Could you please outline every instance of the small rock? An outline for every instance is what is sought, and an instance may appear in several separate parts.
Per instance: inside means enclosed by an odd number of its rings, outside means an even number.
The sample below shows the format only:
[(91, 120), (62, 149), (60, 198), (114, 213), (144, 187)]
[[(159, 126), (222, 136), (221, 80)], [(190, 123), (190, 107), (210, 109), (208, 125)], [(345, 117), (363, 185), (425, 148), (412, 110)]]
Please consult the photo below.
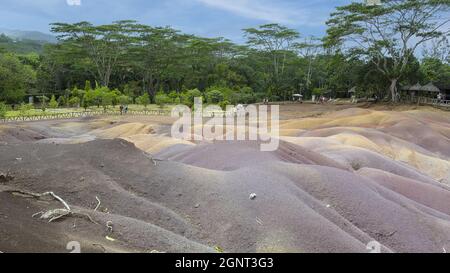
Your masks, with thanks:
[(193, 207), (198, 208), (200, 207), (200, 204), (197, 204)]
[(250, 200), (252, 200), (256, 199), (257, 196), (256, 193), (251, 193), (249, 197)]
[(100, 163), (100, 167), (103, 168), (106, 166), (102, 163), (101, 165)]
[(81, 182), (82, 182), (86, 179), (83, 177), (82, 177), (78, 180)]
[(14, 176), (10, 175), (12, 174), (6, 173), (7, 174), (3, 173), (0, 173), (0, 183), (4, 183), (10, 181), (14, 179)]
[(19, 162), (23, 160), (22, 158), (16, 158), (16, 161), (20, 161)]
[(327, 203), (326, 207), (329, 208), (332, 206), (328, 204)]

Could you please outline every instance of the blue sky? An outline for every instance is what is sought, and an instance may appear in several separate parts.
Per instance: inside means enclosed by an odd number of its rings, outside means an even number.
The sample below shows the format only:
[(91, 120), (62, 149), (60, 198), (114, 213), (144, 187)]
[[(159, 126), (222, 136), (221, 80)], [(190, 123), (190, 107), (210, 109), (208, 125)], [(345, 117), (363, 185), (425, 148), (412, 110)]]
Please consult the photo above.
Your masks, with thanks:
[(243, 42), (241, 29), (267, 23), (277, 22), (298, 30), (304, 36), (311, 35), (322, 36), (325, 31), (324, 23), (336, 6), (348, 4), (351, 0), (0, 0), (0, 27), (12, 29), (29, 30), (36, 30), (48, 33), (48, 24), (52, 22), (71, 22), (88, 21), (98, 24), (104, 24), (123, 19), (133, 19), (146, 24), (160, 26), (171, 26), (184, 32), (207, 37), (225, 37), (237, 42)]

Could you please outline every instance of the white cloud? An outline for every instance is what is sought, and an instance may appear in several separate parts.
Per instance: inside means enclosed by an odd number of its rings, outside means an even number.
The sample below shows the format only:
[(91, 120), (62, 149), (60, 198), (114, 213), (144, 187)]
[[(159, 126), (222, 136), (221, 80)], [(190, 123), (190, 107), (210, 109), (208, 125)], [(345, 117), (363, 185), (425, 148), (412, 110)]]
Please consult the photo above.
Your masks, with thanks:
[(199, 2), (211, 7), (228, 11), (238, 15), (252, 19), (256, 19), (271, 22), (291, 24), (303, 24), (308, 23), (309, 12), (305, 10), (291, 9), (287, 7), (280, 7), (279, 3), (273, 4), (263, 0), (196, 0)]
[(80, 6), (81, 4), (81, 0), (66, 0), (67, 4), (70, 6)]

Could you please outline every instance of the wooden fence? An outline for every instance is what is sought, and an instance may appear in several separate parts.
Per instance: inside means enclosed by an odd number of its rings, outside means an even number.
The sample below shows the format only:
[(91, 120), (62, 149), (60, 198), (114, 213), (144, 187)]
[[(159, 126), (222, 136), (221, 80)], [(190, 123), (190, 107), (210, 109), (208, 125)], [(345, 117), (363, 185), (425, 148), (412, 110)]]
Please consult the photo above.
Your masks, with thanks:
[(439, 100), (435, 98), (421, 97), (419, 97), (415, 99), (415, 102), (419, 104), (431, 105), (438, 108), (446, 110), (450, 110), (450, 100)]
[[(92, 111), (76, 112), (54, 113), (49, 113), (38, 115), (29, 115), (9, 117), (1, 118), (0, 122), (6, 123), (11, 122), (39, 121), (44, 120), (48, 120), (69, 119), (86, 117), (105, 116), (118, 116), (122, 114), (118, 111), (114, 110), (108, 110), (104, 111), (102, 110), (100, 111)], [(169, 116), (172, 112), (169, 110), (144, 110), (140, 111), (132, 110), (128, 110), (126, 114), (124, 113), (121, 115), (127, 116)]]

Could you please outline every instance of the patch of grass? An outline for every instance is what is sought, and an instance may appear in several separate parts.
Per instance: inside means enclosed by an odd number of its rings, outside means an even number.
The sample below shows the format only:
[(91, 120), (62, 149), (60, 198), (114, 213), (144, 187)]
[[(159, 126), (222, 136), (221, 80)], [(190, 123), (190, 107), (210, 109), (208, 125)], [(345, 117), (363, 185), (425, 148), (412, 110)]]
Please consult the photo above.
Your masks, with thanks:
[[(6, 111), (5, 117), (9, 117), (32, 116), (38, 116), (55, 114), (60, 113), (83, 112), (86, 110), (81, 107), (79, 108), (66, 108), (46, 109), (46, 111), (42, 111), (41, 109), (31, 109), (26, 111), (22, 113), (18, 110), (14, 110)], [(152, 104), (147, 106), (147, 108), (141, 105), (128, 105), (129, 110), (138, 111), (142, 111), (146, 109), (149, 110), (170, 110), (174, 107), (171, 105), (166, 105), (162, 108), (156, 104)], [(85, 111), (95, 111), (102, 110), (101, 107), (92, 106)], [(119, 106), (111, 106), (107, 108), (110, 110), (115, 110), (119, 111)]]
[(224, 253), (224, 250), (219, 246), (214, 246), (215, 251), (218, 253)]

